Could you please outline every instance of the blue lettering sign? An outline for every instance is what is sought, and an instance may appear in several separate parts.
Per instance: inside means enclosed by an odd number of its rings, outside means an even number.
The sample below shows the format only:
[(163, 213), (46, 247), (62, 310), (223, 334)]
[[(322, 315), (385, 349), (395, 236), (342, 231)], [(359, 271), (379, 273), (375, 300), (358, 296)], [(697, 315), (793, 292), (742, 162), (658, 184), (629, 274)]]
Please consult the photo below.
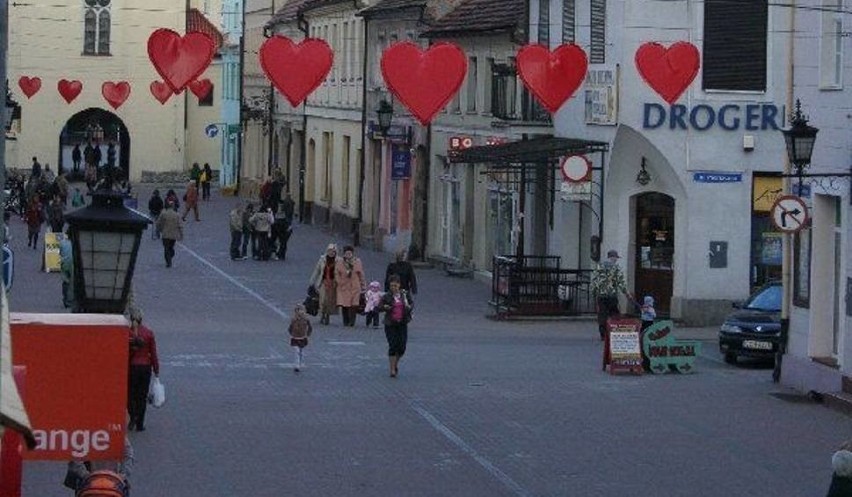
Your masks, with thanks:
[(735, 104), (728, 104), (721, 107), (718, 113), (718, 121), (721, 128), (727, 130), (734, 130), (738, 129), (740, 125), (740, 121), (739, 117), (734, 117), (732, 122), (729, 123), (726, 119), (726, 115), (729, 110), (733, 110), (733, 111), (738, 113), (740, 110), (740, 106)]
[(742, 173), (711, 172), (695, 172), (693, 175), (693, 181), (701, 183), (733, 183), (742, 181)]
[[(643, 129), (654, 129), (659, 127), (666, 121), (666, 110), (662, 105), (654, 103), (644, 103), (643, 122)], [(652, 113), (654, 113), (655, 120), (651, 122)]]
[(767, 130), (777, 131), (781, 129), (779, 121), (784, 114), (783, 109), (773, 104), (748, 104), (744, 105), (728, 104), (721, 106), (718, 110), (707, 104), (700, 104), (690, 108), (680, 104), (671, 105), (667, 110), (663, 105), (655, 103), (643, 103), (643, 110), (642, 125), (643, 129), (656, 129), (668, 124), (668, 129), (673, 130), (680, 129), (685, 130), (692, 129), (698, 131), (705, 131), (716, 126), (727, 131), (735, 131), (743, 128), (748, 131)]
[[(690, 113), (690, 124), (694, 129), (702, 131), (710, 128), (714, 123), (716, 118), (714, 109), (707, 105), (702, 104), (694, 107)], [(703, 111), (706, 116), (704, 124), (700, 124), (697, 116), (700, 111)]]

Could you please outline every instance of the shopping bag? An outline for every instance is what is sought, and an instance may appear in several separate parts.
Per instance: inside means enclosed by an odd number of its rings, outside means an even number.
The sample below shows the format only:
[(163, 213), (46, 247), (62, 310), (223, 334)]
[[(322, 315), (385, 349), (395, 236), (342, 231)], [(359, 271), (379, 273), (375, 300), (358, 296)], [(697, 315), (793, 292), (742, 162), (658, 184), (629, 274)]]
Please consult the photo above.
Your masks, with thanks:
[(308, 288), (308, 292), (303, 304), (308, 315), (315, 316), (319, 313), (319, 294), (313, 285)]
[(357, 309), (357, 313), (361, 315), (365, 315), (366, 301), (366, 297), (365, 293), (361, 292), (359, 296), (359, 301)]
[(165, 394), (165, 387), (156, 375), (152, 379), (149, 390), (148, 400), (151, 405), (156, 408), (162, 407), (164, 404), (166, 399)]

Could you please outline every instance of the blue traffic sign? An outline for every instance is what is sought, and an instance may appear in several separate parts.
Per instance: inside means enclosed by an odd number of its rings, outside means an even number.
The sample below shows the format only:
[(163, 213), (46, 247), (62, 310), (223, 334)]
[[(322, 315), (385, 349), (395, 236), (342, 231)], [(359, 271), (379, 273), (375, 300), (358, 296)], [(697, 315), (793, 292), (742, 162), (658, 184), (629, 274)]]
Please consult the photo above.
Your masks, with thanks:
[(218, 133), (219, 129), (218, 125), (214, 124), (210, 124), (205, 127), (205, 133), (207, 137), (212, 138), (216, 137)]
[(7, 245), (2, 248), (3, 255), (2, 258), (2, 273), (4, 286), (7, 291), (11, 288), (13, 282), (14, 270), (14, 253)]

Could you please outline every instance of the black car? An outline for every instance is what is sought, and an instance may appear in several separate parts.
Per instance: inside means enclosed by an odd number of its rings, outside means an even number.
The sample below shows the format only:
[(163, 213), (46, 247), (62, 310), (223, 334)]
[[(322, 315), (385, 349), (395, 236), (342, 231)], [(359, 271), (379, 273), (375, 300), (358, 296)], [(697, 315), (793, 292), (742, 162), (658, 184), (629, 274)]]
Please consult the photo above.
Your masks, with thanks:
[(739, 356), (762, 358), (772, 358), (778, 350), (780, 342), (780, 316), (783, 290), (781, 283), (773, 281), (763, 286), (754, 293), (742, 304), (733, 304), (737, 309), (726, 318), (720, 329), (719, 336), (720, 351), (724, 354), (725, 363), (735, 364)]

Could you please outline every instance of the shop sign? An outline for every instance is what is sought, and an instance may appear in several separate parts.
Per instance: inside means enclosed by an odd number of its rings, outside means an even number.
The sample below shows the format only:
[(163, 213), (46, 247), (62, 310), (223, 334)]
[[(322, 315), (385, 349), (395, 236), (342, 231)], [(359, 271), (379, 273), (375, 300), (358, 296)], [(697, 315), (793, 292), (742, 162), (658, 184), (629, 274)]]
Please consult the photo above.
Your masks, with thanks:
[(617, 72), (615, 67), (604, 67), (596, 68), (590, 67), (586, 75), (584, 88), (585, 98), (585, 123), (597, 125), (617, 125), (618, 92), (617, 87)]
[(411, 155), (409, 147), (402, 145), (393, 145), (391, 149), (391, 180), (401, 180), (410, 178), (411, 174)]
[(627, 373), (642, 374), (642, 360), (640, 342), (640, 335), (641, 321), (634, 319), (611, 319), (607, 319), (607, 334), (605, 346), (607, 350), (609, 369), (611, 374)]
[(449, 150), (462, 150), (473, 147), (474, 143), (473, 137), (467, 136), (453, 136), (449, 138), (449, 142), (448, 146)]
[(775, 176), (754, 176), (753, 191), (753, 211), (758, 212), (769, 212), (776, 199), (783, 193), (783, 181), (781, 177)]
[(36, 444), (34, 449), (24, 451), (23, 458), (31, 460), (119, 460), (123, 457), (127, 403), (128, 347), (129, 324), (123, 316), (91, 314), (27, 314), (11, 313), (12, 364), (26, 367), (26, 389), (23, 400), (29, 417)]
[(591, 201), (591, 181), (582, 181), (578, 182), (568, 181), (562, 181), (559, 196), (560, 200), (567, 202), (574, 201), (574, 202)]
[(761, 254), (761, 264), (766, 265), (775, 265), (780, 266), (782, 263), (782, 234), (775, 232), (765, 232), (761, 234), (762, 241)]
[(63, 240), (65, 235), (61, 233), (46, 232), (44, 236), (44, 268), (45, 272), (59, 272), (61, 269), (60, 242)]
[(642, 333), (642, 349), (645, 356), (649, 359), (651, 372), (656, 373), (676, 372), (685, 373), (692, 373), (695, 369), (695, 359), (700, 354), (701, 342), (694, 340), (678, 340), (673, 336), (674, 324), (669, 320), (665, 320), (654, 323)]
[(666, 109), (663, 105), (656, 103), (645, 103), (643, 109), (642, 128), (647, 129), (656, 129), (666, 127), (671, 130), (691, 130), (703, 131), (716, 127), (729, 131), (744, 129), (748, 131), (768, 130), (779, 131), (783, 122), (784, 108), (771, 104), (748, 104), (744, 105), (734, 104), (723, 105), (717, 109), (709, 105), (701, 104), (689, 108), (681, 104), (675, 104)]
[(742, 173), (711, 172), (695, 172), (693, 175), (693, 181), (699, 183), (738, 183), (742, 181)]

